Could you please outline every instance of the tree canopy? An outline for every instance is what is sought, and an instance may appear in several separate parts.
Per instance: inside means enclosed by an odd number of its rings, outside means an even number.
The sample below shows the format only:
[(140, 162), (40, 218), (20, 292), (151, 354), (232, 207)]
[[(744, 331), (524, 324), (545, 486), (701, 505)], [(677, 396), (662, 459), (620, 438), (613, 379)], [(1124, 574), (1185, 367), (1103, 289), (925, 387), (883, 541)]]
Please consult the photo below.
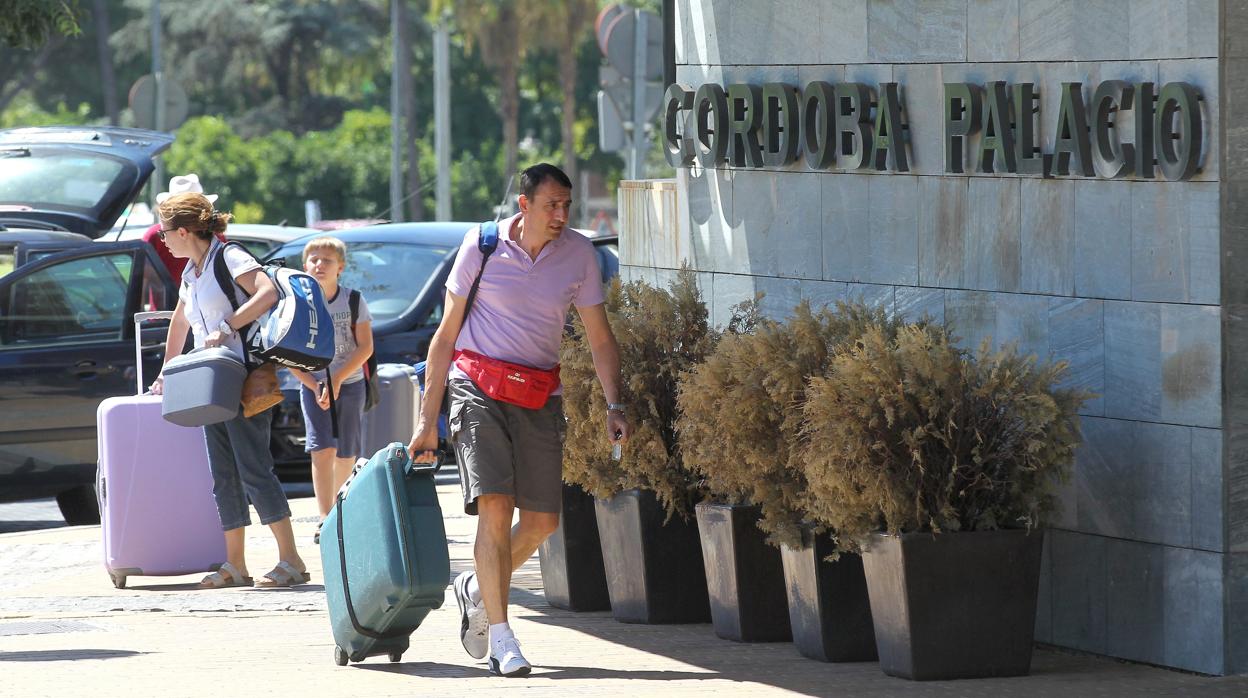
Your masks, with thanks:
[[(393, 61), (389, 0), (213, 0), (161, 0), (163, 73), (187, 92), (190, 113), (166, 159), (167, 171), (195, 170), (228, 206), (239, 207), (239, 220), (302, 222), (304, 199), (319, 199), (325, 218), (373, 217), (389, 209), (389, 116)], [(612, 187), (622, 174), (622, 159), (597, 151), (596, 70), (602, 59), (593, 36), (592, 19), (605, 0), (407, 0), (410, 76), (408, 147), (403, 148), (410, 192), (422, 186), (413, 214), (434, 210), (433, 23), (446, 16), (451, 32), (452, 192), (455, 217), (470, 220), (489, 217), (516, 169), (540, 159), (563, 164), (574, 177), (578, 166)], [(39, 50), (0, 46), (0, 64), (16, 68), (0, 75), (0, 126), (57, 123), (109, 123), (109, 101), (124, 108), (129, 87), (151, 69), (150, 0), (71, 0), (81, 35), (74, 40), (55, 36)], [(119, 123), (132, 126), (134, 118), (122, 108)], [(48, 7), (62, 3), (31, 0), (20, 4)]]
[(80, 32), (79, 23), (81, 12), (77, 0), (0, 0), (0, 44), (22, 49), (33, 49), (45, 45), (51, 38), (59, 36), (77, 36)]

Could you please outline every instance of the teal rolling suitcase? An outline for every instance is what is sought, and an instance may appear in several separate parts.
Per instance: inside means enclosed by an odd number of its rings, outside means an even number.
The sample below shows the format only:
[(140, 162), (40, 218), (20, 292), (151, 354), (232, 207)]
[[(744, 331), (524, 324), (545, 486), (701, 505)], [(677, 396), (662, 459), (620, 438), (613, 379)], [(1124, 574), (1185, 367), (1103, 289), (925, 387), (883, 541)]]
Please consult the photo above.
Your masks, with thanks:
[(433, 481), (438, 465), (413, 464), (403, 446), (396, 442), (378, 452), (365, 464), (358, 466), (337, 496), (336, 504), (323, 524), (320, 544), (327, 601), (335, 644), (335, 661), (340, 666), (385, 654), (395, 663), (409, 647), (409, 637), (431, 610), (442, 606), (449, 579), (449, 556), (441, 511)]

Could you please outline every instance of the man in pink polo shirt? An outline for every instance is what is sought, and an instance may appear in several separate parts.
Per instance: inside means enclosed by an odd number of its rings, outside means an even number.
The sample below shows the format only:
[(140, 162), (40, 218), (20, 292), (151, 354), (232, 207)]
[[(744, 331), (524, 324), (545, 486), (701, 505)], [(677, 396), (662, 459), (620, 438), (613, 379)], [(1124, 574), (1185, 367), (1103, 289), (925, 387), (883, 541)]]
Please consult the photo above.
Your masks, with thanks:
[[(457, 455), (466, 513), (479, 515), (474, 554), (477, 569), (459, 574), (453, 583), (461, 612), (461, 641), (470, 655), (480, 660), (488, 654), (491, 672), (505, 676), (524, 676), (531, 670), (506, 620), (511, 575), (558, 526), (561, 507), (562, 446), (566, 426), (557, 377), (559, 347), (569, 306), (575, 306), (582, 320), (607, 408), (607, 439), (614, 443), (626, 441), (631, 431), (619, 402), (619, 351), (607, 319), (596, 251), (589, 240), (567, 226), (572, 203), (571, 182), (558, 167), (544, 163), (525, 169), (520, 176), (519, 215), (500, 222), (498, 246), (487, 259), (478, 248), (479, 227), (467, 232), (449, 277), (443, 318), (430, 346), (426, 367), (426, 393), (417, 430), (408, 447), (414, 459), (426, 461), (437, 442), (436, 424), (445, 384), (450, 396), (449, 434)], [(509, 375), (513, 384), (527, 387), (549, 381), (554, 390), (536, 396), (540, 406), (514, 404), (512, 395), (502, 395), (490, 376)], [(519, 523), (512, 528), (513, 510), (520, 509)]]

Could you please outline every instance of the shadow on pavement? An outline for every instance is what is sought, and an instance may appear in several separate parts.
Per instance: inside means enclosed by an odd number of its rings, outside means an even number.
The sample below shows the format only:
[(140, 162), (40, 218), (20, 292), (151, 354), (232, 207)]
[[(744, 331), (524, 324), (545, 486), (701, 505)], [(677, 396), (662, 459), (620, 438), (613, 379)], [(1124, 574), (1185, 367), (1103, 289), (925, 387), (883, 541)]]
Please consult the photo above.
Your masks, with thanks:
[(178, 591), (227, 592), (245, 593), (252, 592), (262, 594), (262, 593), (278, 591), (283, 592), (324, 592), (324, 585), (307, 583), (289, 587), (265, 587), (243, 586), (212, 588), (200, 588), (197, 582), (186, 582), (188, 583), (164, 584), (127, 585), (126, 590), (131, 591), (170, 592)]
[[(854, 682), (873, 680), (880, 675), (877, 662), (831, 664), (819, 663), (801, 656), (791, 642), (757, 643), (737, 643), (715, 637), (711, 624), (621, 624), (608, 612), (572, 612), (552, 607), (539, 592), (512, 587), (511, 598), (513, 605), (534, 611), (526, 619), (540, 624), (562, 627), (613, 643), (656, 654), (705, 671), (698, 672), (660, 671), (641, 672), (608, 670), (591, 667), (552, 667), (558, 672), (542, 675), (551, 678), (640, 678), (654, 680), (694, 679), (760, 683), (804, 695), (828, 695), (828, 681), (847, 680)], [(823, 671), (811, 671), (812, 662)]]
[(35, 520), (33, 521), (0, 521), (0, 533), (7, 533), (22, 532), (65, 527), (66, 525), (64, 521), (41, 520)]
[[(477, 678), (490, 676), (490, 672), (485, 667), (442, 664), (435, 662), (413, 662), (385, 663), (385, 657), (377, 657), (362, 663), (350, 665), (359, 669), (427, 678), (459, 678), (472, 677)], [(371, 660), (378, 663), (366, 663)]]
[(0, 662), (9, 661), (33, 662), (56, 661), (67, 661), (91, 659), (106, 659), (121, 658), (145, 654), (137, 651), (124, 650), (89, 649), (63, 650), (24, 651), (20, 652), (6, 652), (0, 651)]
[[(723, 678), (718, 674), (711, 672), (649, 671), (624, 671), (583, 667), (544, 666), (535, 663), (531, 677), (536, 678), (565, 680), (570, 679), (683, 680), (701, 680)], [(479, 666), (469, 667), (428, 662), (401, 663), (358, 664), (356, 668), (426, 678), (476, 678), (492, 676), (488, 669)]]

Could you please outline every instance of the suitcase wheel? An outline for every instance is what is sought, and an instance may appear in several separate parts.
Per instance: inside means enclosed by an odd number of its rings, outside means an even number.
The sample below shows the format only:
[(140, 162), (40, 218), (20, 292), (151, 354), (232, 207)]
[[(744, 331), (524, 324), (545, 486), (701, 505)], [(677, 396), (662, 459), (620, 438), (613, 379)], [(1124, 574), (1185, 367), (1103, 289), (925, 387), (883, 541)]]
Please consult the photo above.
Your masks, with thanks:
[(390, 663), (397, 663), (401, 661), (402, 657), (402, 652), (391, 652), (388, 656)]
[(349, 661), (348, 653), (340, 647), (336, 646), (334, 652), (334, 661), (339, 666), (346, 666)]
[(114, 586), (118, 589), (125, 589), (127, 578), (125, 575), (109, 572), (109, 575)]

